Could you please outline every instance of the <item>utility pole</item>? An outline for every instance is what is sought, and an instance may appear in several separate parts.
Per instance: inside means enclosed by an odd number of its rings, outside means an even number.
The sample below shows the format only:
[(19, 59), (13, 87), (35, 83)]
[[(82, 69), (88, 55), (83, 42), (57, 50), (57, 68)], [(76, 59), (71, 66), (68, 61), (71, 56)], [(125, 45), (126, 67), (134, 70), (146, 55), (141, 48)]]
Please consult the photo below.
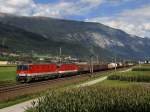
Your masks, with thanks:
[(99, 56), (97, 55), (96, 59), (97, 57), (97, 64), (99, 64)]
[(115, 73), (116, 71), (117, 64), (116, 61), (116, 54), (115, 56)]
[(5, 37), (2, 41), (2, 46), (4, 49), (5, 45), (5, 40), (6, 42)]
[(60, 46), (59, 52), (60, 64), (62, 61), (62, 55), (61, 57), (62, 53), (62, 48)]
[(3, 38), (2, 41), (0, 51), (0, 53), (2, 53), (4, 48), (5, 48), (5, 44), (6, 38)]
[(139, 67), (140, 67), (141, 61), (139, 59), (138, 65), (139, 63)]
[(92, 77), (93, 75), (93, 56), (90, 56), (90, 71)]
[(33, 58), (34, 52), (34, 50), (31, 51), (31, 55)]

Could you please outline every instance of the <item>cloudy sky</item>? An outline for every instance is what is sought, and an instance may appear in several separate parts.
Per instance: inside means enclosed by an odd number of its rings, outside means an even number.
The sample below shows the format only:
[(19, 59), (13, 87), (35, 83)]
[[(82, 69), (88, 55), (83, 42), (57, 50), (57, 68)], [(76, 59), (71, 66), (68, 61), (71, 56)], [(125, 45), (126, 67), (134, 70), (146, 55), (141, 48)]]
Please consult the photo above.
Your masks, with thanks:
[(136, 35), (143, 37), (150, 37), (150, 0), (0, 0), (0, 12), (9, 13), (18, 15), (29, 16), (46, 16), (56, 18), (77, 20), (95, 22), (99, 22), (110, 26), (116, 28), (121, 29), (131, 34)]

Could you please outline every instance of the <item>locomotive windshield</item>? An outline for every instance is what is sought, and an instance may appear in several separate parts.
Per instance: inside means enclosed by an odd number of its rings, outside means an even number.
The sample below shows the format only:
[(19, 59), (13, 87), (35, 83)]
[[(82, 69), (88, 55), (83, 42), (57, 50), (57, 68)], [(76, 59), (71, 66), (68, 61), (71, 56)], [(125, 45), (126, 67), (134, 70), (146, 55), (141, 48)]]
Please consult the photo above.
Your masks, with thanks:
[(28, 65), (18, 65), (17, 68), (17, 70), (28, 70), (29, 69)]

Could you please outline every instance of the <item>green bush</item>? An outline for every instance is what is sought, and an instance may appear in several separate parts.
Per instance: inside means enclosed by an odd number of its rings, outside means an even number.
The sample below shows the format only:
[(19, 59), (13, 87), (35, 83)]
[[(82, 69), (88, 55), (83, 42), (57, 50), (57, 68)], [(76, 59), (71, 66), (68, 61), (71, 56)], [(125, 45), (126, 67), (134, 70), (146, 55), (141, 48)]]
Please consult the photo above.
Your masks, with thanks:
[(36, 105), (33, 104), (33, 106), (31, 110), (34, 112), (149, 112), (150, 106), (150, 89), (148, 88), (144, 88), (139, 86), (123, 88), (117, 87), (110, 87), (94, 86), (96, 87), (91, 87), (76, 89), (69, 90), (63, 91), (54, 91), (49, 93), (44, 97), (38, 100), (38, 104)]

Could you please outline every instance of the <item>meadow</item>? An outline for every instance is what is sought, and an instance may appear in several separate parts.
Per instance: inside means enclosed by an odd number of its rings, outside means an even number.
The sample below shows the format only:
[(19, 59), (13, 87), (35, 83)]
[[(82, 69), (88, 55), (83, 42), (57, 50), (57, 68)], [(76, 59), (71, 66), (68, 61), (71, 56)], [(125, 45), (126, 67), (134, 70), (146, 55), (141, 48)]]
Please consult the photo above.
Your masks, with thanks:
[(16, 67), (14, 66), (0, 66), (0, 83), (7, 82), (15, 82), (16, 74)]

